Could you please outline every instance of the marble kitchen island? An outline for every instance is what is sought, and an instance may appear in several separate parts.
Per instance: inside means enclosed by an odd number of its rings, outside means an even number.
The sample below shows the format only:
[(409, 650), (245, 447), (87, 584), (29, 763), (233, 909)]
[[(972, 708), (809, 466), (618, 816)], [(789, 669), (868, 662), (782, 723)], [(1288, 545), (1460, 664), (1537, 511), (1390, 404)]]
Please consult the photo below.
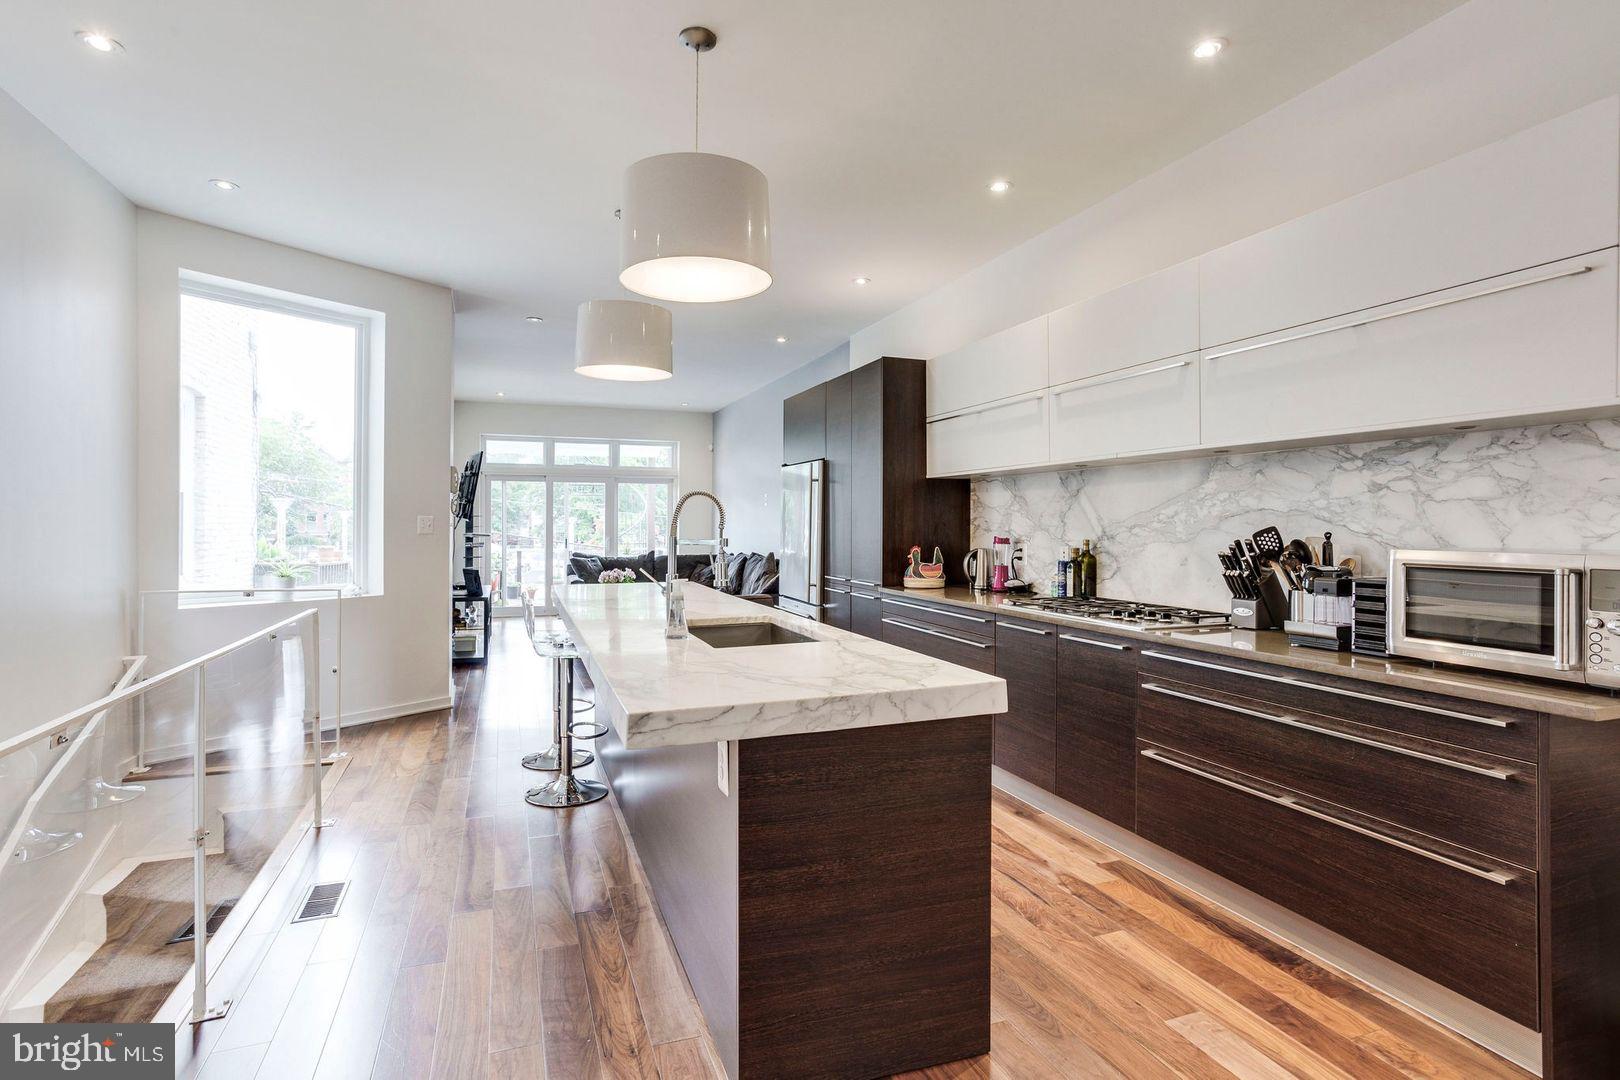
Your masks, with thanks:
[(718, 648), (699, 637), (665, 639), (663, 594), (648, 584), (566, 586), (558, 605), (596, 690), (596, 718), (611, 729), (595, 746), (727, 1071), (738, 1076), (871, 1078), (989, 1052), (990, 939), (990, 717), (1007, 709), (1004, 680), (683, 582), (689, 625), (769, 623), (812, 640)]

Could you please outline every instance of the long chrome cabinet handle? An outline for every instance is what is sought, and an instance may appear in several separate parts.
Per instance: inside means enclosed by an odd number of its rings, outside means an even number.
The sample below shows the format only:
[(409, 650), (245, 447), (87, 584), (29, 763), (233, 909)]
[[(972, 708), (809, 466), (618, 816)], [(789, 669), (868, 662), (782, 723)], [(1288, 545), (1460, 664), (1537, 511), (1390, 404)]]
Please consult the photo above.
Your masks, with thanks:
[(1462, 771), (1508, 782), (1518, 777), (1518, 772), (1509, 768), (1481, 766), (1440, 755), (1431, 754), (1306, 722), (1297, 718), (1246, 708), (1155, 684), (1144, 682), (1140, 687), (1148, 691), (1271, 722), (1277, 724), (1445, 766)]
[(1299, 341), (1334, 332), (1362, 327), (1397, 317), (1416, 313), (1554, 280), (1584, 274), (1596, 268), (1592, 266), (1582, 265), (1531, 278), (1512, 282), (1458, 296), (1434, 300), (1349, 322), (1317, 327), (1297, 333), (1256, 343), (1204, 354), (1203, 358), (1206, 362), (1283, 344)]
[(878, 595), (874, 594), (859, 592), (851, 590), (850, 595), (857, 598), (872, 600), (878, 600), (881, 598)]
[(1303, 803), (1291, 796), (1277, 795), (1257, 789), (1175, 759), (1153, 748), (1140, 749), (1141, 756), (1250, 796), (1313, 818), (1499, 885), (1509, 885), (1517, 881), (1517, 876), (1501, 871), (1482, 868), (1321, 811)]
[(850, 590), (835, 586), (823, 585), (822, 590), (826, 592), (848, 595)]
[(905, 607), (983, 624), (991, 622), (988, 618), (983, 618), (943, 609), (897, 599), (892, 597), (885, 596), (881, 597), (882, 603)]
[(1005, 621), (997, 620), (997, 626), (999, 627), (1034, 635), (1045, 636), (1050, 636), (1050, 631), (1025, 626)]
[(847, 583), (852, 579), (843, 576), (828, 574), (824, 574), (824, 578), (825, 580)]
[(896, 619), (885, 618), (881, 620), (884, 624), (897, 626), (920, 633), (945, 639), (961, 644), (983, 649), (991, 648), (992, 644), (978, 642), (962, 638), (936, 630), (928, 629)]
[(859, 585), (869, 588), (881, 588), (881, 583), (859, 579), (849, 578), (849, 582), (855, 585)]
[(1500, 728), (1515, 727), (1515, 721), (1496, 717), (1488, 717), (1324, 685), (1284, 676), (1270, 675), (1151, 650), (1143, 650), (1143, 656), (1189, 665), (1260, 680), (1284, 684), (1321, 692), (1448, 717)]
[(1060, 634), (1060, 639), (1066, 641), (1119, 651), (1129, 651), (1130, 646), (1122, 644), (1106, 642), (1068, 634)]
[(1166, 371), (1187, 367), (1192, 364), (1192, 360), (1186, 359), (1107, 378), (1090, 377), (1052, 388), (1053, 397), (1062, 396), (1080, 390), (1127, 381)]
[(930, 424), (964, 416), (987, 412), (1032, 400), (1040, 400), (1048, 394), (1045, 388), (959, 409), (926, 418), (926, 423)]

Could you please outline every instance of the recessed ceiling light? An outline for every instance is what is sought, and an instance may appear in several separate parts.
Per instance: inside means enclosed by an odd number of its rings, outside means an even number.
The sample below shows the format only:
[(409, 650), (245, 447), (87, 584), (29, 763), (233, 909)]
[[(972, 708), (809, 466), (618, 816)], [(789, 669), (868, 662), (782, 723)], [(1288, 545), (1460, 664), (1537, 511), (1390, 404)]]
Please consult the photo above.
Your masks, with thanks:
[(989, 183), (988, 190), (993, 194), (1004, 194), (1011, 190), (1013, 186), (1010, 180), (1003, 178), (998, 178)]
[(82, 30), (75, 33), (78, 39), (90, 48), (103, 53), (123, 52), (123, 45), (115, 39), (99, 31)]
[(778, 335), (775, 340), (779, 344), (787, 343), (788, 339), (786, 336), (782, 336)]
[(541, 316), (535, 315), (524, 316), (524, 321), (531, 323), (542, 323), (545, 319)]
[(503, 391), (497, 391), (495, 395), (499, 398), (504, 398), (505, 395)]
[(871, 279), (862, 275), (854, 278), (852, 283), (857, 286), (865, 286), (869, 284)]
[(1194, 57), (1200, 59), (1209, 59), (1214, 57), (1222, 51), (1228, 43), (1225, 38), (1208, 38), (1197, 43), (1191, 52)]
[(687, 407), (689, 406), (689, 402), (684, 401), (679, 404), (683, 407)]
[(240, 186), (237, 182), (223, 178), (214, 178), (209, 180), (209, 183), (216, 188), (223, 191), (233, 191), (238, 190)]

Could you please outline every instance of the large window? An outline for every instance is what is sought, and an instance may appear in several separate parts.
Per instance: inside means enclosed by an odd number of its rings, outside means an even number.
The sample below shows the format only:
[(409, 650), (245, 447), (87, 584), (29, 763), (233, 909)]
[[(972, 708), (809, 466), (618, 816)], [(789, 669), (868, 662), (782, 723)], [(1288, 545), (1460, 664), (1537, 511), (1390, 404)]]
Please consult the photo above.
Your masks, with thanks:
[(526, 591), (542, 606), (550, 607), (554, 590), (565, 583), (570, 554), (637, 555), (650, 551), (667, 552), (668, 519), (676, 493), (678, 445), (670, 441), (488, 436), (483, 441), (486, 480), (481, 493), (490, 535), (485, 569), (498, 610), (517, 611)]
[(297, 586), (364, 586), (364, 405), (371, 321), (367, 317), (185, 280), (180, 295), (180, 580), (182, 587), (231, 589)]

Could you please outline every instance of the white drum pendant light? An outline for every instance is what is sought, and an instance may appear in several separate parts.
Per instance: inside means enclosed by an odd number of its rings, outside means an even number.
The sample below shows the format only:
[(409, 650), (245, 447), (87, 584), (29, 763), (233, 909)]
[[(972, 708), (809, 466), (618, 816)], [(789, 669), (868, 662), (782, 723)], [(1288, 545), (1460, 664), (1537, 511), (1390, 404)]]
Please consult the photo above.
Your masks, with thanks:
[(622, 381), (647, 381), (672, 378), (672, 318), (668, 309), (640, 301), (606, 299), (582, 302), (578, 307), (575, 373), (594, 378)]
[[(621, 284), (639, 294), (661, 300), (704, 303), (735, 300), (760, 293), (771, 285), (767, 178), (755, 167), (734, 158), (698, 152), (698, 81), (694, 79), (694, 152), (658, 155), (640, 160), (626, 170), (621, 215)], [(699, 57), (717, 44), (716, 34), (704, 27), (686, 27), (680, 40)]]

